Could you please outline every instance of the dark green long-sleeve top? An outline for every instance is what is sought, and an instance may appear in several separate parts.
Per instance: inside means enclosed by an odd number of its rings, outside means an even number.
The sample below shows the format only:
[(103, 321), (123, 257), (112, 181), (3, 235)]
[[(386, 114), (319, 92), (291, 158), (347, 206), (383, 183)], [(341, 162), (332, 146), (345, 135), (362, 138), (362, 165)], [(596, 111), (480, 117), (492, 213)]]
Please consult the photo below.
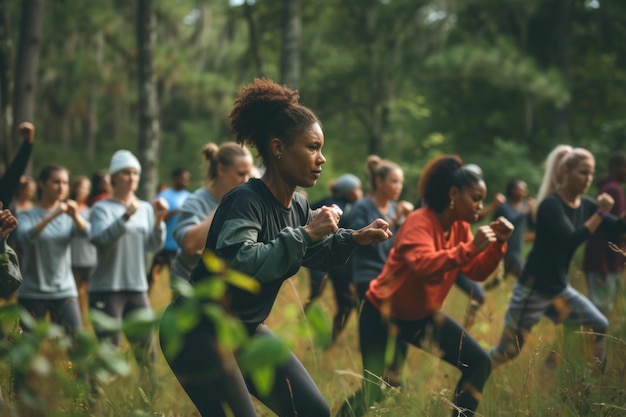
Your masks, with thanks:
[[(246, 183), (232, 190), (225, 195), (217, 209), (210, 229), (205, 247), (229, 263), (230, 268), (255, 278), (261, 285), (260, 292), (253, 294), (241, 288), (229, 286), (227, 303), (230, 312), (239, 317), (251, 332), (267, 318), (283, 281), (295, 274), (301, 265), (326, 271), (330, 266), (345, 263), (357, 246), (352, 237), (352, 230), (343, 229), (317, 242), (312, 242), (304, 227), (311, 219), (311, 212), (309, 204), (305, 197), (298, 193), (294, 193), (290, 208), (284, 207), (260, 179), (251, 179)], [(201, 260), (191, 274), (191, 282), (195, 283), (210, 275)]]

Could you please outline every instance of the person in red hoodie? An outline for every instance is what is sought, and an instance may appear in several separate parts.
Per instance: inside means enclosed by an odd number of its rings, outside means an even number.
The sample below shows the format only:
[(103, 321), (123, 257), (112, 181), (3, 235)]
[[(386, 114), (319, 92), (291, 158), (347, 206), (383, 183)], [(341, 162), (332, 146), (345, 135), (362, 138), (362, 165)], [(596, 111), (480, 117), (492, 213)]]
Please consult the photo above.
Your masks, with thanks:
[(386, 350), (388, 346), (396, 346), (387, 340), (393, 336), (420, 349), (430, 345), (433, 353), (459, 369), (461, 377), (456, 387), (452, 401), (455, 406), (454, 414), (461, 410), (467, 415), (473, 415), (478, 405), (480, 394), (491, 370), (490, 357), (463, 327), (441, 310), (445, 300), (459, 272), (474, 280), (483, 281), (496, 269), (506, 250), (506, 242), (513, 230), (512, 224), (502, 217), (487, 225), (479, 227), (473, 235), (469, 224), (476, 221), (482, 208), (486, 190), (485, 182), (474, 172), (464, 167), (460, 158), (454, 155), (444, 155), (433, 160), (424, 168), (418, 190), (425, 205), (409, 215), (397, 233), (394, 245), (380, 274), (370, 283), (359, 319), (359, 334), (364, 372), (362, 387), (344, 402), (336, 416), (360, 416), (366, 414), (371, 405), (381, 399), (383, 395), (381, 375), (385, 374), (385, 358), (393, 357)]

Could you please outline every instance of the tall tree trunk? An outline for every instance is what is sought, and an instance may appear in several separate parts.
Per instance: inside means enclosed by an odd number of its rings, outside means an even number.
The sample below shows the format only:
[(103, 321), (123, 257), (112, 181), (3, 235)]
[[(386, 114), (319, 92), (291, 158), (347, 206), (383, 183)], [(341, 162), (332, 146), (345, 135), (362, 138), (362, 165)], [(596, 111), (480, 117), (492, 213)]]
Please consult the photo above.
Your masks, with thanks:
[(283, 11), (282, 34), (281, 50), (280, 77), (281, 83), (292, 89), (298, 89), (300, 77), (300, 46), (301, 28), (300, 5), (300, 0), (283, 0)]
[(138, 0), (137, 7), (137, 53), (139, 101), (138, 103), (139, 125), (138, 157), (142, 166), (142, 179), (139, 187), (138, 194), (142, 199), (150, 200), (154, 197), (158, 179), (157, 165), (158, 151), (160, 144), (160, 135), (158, 89), (153, 67), (154, 63), (153, 58), (156, 41), (156, 25), (155, 4), (153, 0)]
[(22, 0), (20, 31), (15, 76), (15, 80), (12, 136), (15, 146), (19, 145), (17, 130), (19, 123), (26, 121), (34, 122), (34, 116), (36, 99), (37, 77), (39, 66), (44, 7), (44, 0)]
[(261, 52), (258, 31), (256, 26), (256, 22), (252, 13), (252, 8), (247, 0), (243, 3), (245, 17), (248, 23), (249, 31), (250, 45), (251, 51), (253, 55), (259, 76), (260, 77), (265, 77), (266, 75), (263, 58)]
[(7, 0), (0, 0), (0, 163), (2, 166), (2, 173), (9, 162), (12, 152), (13, 147), (10, 139), (12, 124), (11, 91), (13, 81), (12, 76), (13, 61), (12, 50), (12, 45), (10, 37), (10, 29), (8, 24), (7, 7)]
[[(93, 85), (89, 90), (86, 106), (86, 113), (83, 119), (83, 135), (85, 142), (85, 148), (89, 160), (93, 160), (95, 155), (96, 143), (96, 137), (98, 129), (98, 99), (97, 86)], [(91, 42), (94, 49), (94, 60), (98, 68), (101, 68), (103, 57), (104, 35), (100, 31), (95, 34)]]
[[(570, 91), (570, 79), (571, 67), (569, 50), (570, 46), (570, 31), (571, 0), (559, 0), (556, 10), (556, 55), (559, 69), (567, 91)], [(566, 137), (570, 135), (570, 104), (565, 104), (562, 108), (556, 109), (555, 120), (555, 132), (557, 136)]]

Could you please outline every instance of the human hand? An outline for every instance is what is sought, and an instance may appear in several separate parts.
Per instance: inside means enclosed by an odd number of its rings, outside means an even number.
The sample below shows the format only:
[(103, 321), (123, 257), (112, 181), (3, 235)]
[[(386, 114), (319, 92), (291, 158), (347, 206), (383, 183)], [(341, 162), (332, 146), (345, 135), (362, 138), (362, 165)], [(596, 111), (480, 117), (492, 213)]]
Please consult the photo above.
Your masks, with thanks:
[(494, 197), (494, 203), (496, 206), (500, 206), (502, 204), (506, 202), (506, 197), (501, 193), (496, 193)]
[(496, 241), (496, 235), (492, 228), (488, 225), (485, 225), (478, 228), (474, 236), (473, 245), (477, 248), (478, 252), (482, 252), (492, 243)]
[(313, 216), (309, 224), (305, 226), (305, 229), (313, 241), (317, 241), (330, 234), (335, 233), (338, 229), (338, 225), (340, 214), (334, 207), (324, 206), (317, 210)]
[(68, 208), (68, 206), (66, 202), (60, 202), (59, 204), (52, 213), (53, 216), (55, 217), (67, 212)]
[(23, 122), (19, 125), (18, 130), (18, 132), (24, 142), (27, 142), (31, 144), (34, 142), (34, 138), (35, 128), (33, 124), (29, 122)]
[(489, 225), (495, 234), (497, 241), (503, 242), (508, 240), (512, 234), (514, 230), (513, 224), (504, 217), (500, 216), (494, 221), (489, 224)]
[(162, 222), (167, 214), (169, 207), (169, 205), (165, 199), (161, 198), (156, 198), (153, 202), (153, 207), (156, 218), (158, 222)]
[(124, 219), (127, 220), (138, 210), (139, 206), (139, 204), (137, 200), (133, 200), (131, 203), (126, 206), (126, 210), (123, 216)]
[(398, 218), (400, 219), (407, 216), (409, 214), (414, 210), (414, 205), (406, 200), (402, 200), (397, 202), (396, 209)]
[(7, 209), (2, 210), (2, 202), (0, 202), (0, 238), (5, 239), (9, 236), (8, 235), (16, 229), (18, 225), (18, 222), (14, 215)]
[(614, 204), (614, 200), (612, 196), (610, 194), (606, 193), (601, 193), (597, 198), (597, 200), (598, 208), (607, 212), (610, 212)]
[(78, 209), (76, 201), (72, 200), (68, 200), (64, 203), (66, 204), (66, 208), (65, 213), (71, 217), (74, 218), (78, 213)]
[(387, 222), (381, 219), (376, 219), (374, 222), (363, 228), (353, 232), (352, 237), (355, 242), (360, 245), (367, 245), (372, 243), (376, 243), (384, 241), (388, 239), (392, 236), (392, 233)]

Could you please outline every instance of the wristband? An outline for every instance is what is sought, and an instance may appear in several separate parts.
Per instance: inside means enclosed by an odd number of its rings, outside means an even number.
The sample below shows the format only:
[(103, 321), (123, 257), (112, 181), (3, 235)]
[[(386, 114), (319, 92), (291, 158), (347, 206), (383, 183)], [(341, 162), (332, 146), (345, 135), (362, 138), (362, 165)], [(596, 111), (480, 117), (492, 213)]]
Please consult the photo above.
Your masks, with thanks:
[(600, 218), (604, 219), (608, 214), (608, 212), (602, 209), (597, 209), (596, 213)]

